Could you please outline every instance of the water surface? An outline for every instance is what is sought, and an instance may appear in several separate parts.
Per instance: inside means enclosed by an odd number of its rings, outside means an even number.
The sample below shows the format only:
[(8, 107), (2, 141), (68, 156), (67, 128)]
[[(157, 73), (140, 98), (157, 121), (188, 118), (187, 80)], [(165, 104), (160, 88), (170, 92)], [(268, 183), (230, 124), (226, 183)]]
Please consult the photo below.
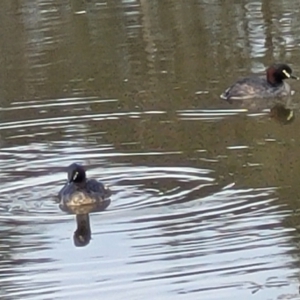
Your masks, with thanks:
[[(239, 76), (261, 72), (274, 61), (286, 62), (300, 76), (299, 35), (299, 5), (298, 1), (123, 1), (42, 1), (4, 1), (2, 5), (0, 33), (0, 168), (1, 254), (0, 267), (1, 299), (132, 299), (232, 299), (236, 297), (247, 299), (299, 299), (299, 169), (299, 82), (290, 82), (296, 93), (291, 100), (228, 103), (218, 98), (222, 91)], [(88, 216), (92, 238), (81, 248), (74, 241), (74, 232), (78, 229), (75, 215), (61, 211), (54, 199), (66, 179), (66, 167), (74, 161), (84, 164), (90, 177), (99, 178), (112, 189), (111, 204), (103, 211), (91, 212)]]

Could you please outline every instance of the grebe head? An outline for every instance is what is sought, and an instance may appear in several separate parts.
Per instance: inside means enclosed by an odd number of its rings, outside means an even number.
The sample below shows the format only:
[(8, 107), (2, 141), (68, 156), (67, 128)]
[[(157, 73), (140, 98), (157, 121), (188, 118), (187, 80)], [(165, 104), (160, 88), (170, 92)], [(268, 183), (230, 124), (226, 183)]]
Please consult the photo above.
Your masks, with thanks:
[(285, 79), (289, 79), (289, 78), (298, 80), (299, 78), (295, 76), (292, 74), (292, 70), (288, 65), (284, 64), (274, 64), (268, 68), (266, 72), (267, 76), (267, 80), (270, 84), (275, 86), (281, 84), (282, 84), (283, 80)]
[(68, 180), (70, 184), (72, 182), (77, 183), (81, 183), (85, 181), (86, 179), (86, 173), (84, 167), (76, 163), (72, 163), (68, 168)]

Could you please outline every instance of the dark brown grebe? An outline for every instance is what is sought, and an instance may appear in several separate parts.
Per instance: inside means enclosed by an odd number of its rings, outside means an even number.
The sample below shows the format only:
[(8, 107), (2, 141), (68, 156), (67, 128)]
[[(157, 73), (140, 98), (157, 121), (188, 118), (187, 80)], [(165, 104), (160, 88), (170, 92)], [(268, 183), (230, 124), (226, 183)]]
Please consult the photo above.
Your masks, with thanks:
[(87, 179), (85, 170), (81, 165), (74, 163), (68, 167), (68, 181), (60, 191), (58, 195), (60, 205), (70, 207), (100, 203), (104, 201), (110, 197), (111, 191), (102, 183), (94, 179)]
[(289, 96), (291, 93), (291, 89), (288, 83), (283, 81), (290, 78), (295, 79), (300, 79), (292, 74), (292, 69), (288, 65), (284, 64), (274, 64), (267, 69), (266, 73), (266, 77), (256, 76), (248, 77), (240, 79), (227, 89), (225, 91), (220, 97), (226, 100), (238, 100), (256, 98), (261, 98), (280, 97)]

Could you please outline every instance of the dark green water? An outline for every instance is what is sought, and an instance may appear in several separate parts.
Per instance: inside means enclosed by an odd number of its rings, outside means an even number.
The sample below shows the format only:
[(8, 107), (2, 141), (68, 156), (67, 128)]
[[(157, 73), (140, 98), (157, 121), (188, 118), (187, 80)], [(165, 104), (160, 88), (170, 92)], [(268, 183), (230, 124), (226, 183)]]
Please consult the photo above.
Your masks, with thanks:
[[(299, 82), (289, 82), (296, 93), (290, 101), (278, 103), (263, 100), (232, 103), (223, 102), (218, 96), (239, 76), (261, 72), (273, 62), (286, 62), (300, 77), (300, 5), (298, 0), (280, 1), (167, 0), (163, 1), (31, 1), (6, 0), (1, 3), (0, 24), (0, 269), (0, 299), (113, 299), (208, 299), (299, 299), (299, 205), (300, 185)], [(76, 216), (61, 211), (53, 199), (66, 179), (65, 168), (73, 161), (85, 164), (89, 176), (101, 179), (113, 192), (110, 205), (105, 211), (90, 213), (91, 241), (84, 247), (75, 247), (73, 237), (76, 227)], [(294, 111), (294, 118), (289, 122), (280, 116), (282, 107)]]

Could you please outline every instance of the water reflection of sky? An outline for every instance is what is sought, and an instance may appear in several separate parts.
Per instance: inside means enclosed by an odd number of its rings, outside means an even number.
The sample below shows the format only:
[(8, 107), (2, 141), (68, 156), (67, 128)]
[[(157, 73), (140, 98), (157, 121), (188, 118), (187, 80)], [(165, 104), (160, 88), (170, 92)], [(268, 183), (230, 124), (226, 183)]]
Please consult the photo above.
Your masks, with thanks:
[[(21, 4), (3, 5), (1, 18), (6, 26), (0, 27), (2, 67), (0, 85), (1, 96), (0, 111), (0, 161), (1, 175), (0, 190), (1, 232), (0, 294), (3, 299), (103, 298), (108, 299), (173, 298), (230, 299), (234, 296), (254, 299), (298, 299), (297, 211), (298, 207), (298, 137), (297, 97), (289, 103), (295, 111), (295, 121), (285, 127), (273, 121), (269, 113), (275, 103), (244, 103), (231, 105), (218, 99), (221, 91), (240, 75), (262, 72), (273, 61), (287, 61), (298, 74), (298, 1), (248, 1), (244, 3), (212, 1), (185, 2), (175, 1), (71, 2), (54, 3), (25, 1)], [(76, 227), (75, 216), (60, 211), (54, 197), (66, 178), (65, 167), (74, 160), (87, 166), (88, 175), (102, 180), (113, 190), (112, 203), (105, 211), (90, 213), (91, 241), (86, 247), (74, 247), (73, 238)]]

